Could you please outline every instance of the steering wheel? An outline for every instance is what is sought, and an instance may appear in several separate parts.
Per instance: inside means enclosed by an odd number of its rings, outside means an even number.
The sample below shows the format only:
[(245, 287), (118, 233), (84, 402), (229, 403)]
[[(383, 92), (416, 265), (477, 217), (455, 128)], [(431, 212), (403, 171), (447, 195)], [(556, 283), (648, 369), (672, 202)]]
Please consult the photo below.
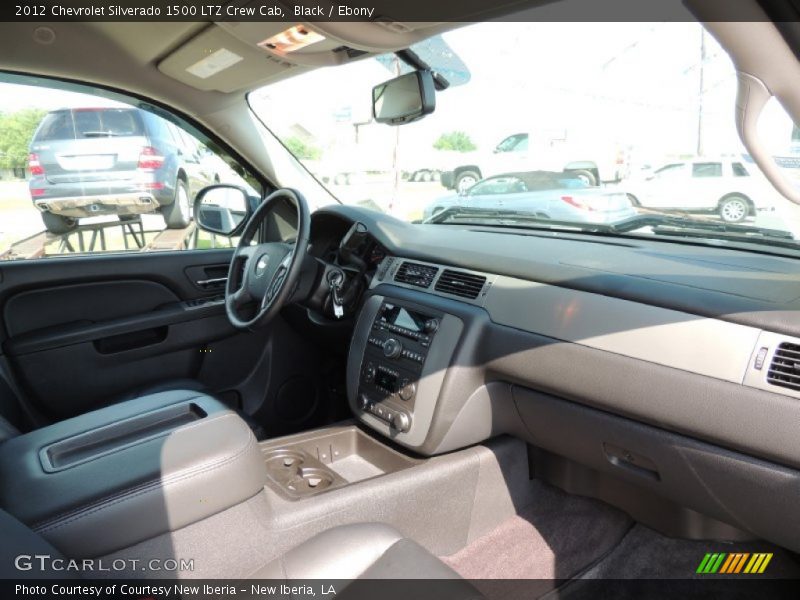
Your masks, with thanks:
[[(309, 209), (306, 200), (298, 191), (285, 188), (276, 190), (265, 199), (255, 211), (246, 225), (231, 260), (225, 290), (225, 305), (227, 317), (233, 326), (240, 329), (254, 329), (267, 325), (288, 301), (294, 292), (308, 248), (310, 225)], [(293, 245), (282, 242), (252, 243), (258, 237), (265, 219), (284, 200), (294, 204), (297, 215), (297, 235)], [(255, 315), (249, 318), (242, 317), (241, 312), (243, 307), (254, 303), (258, 306)]]

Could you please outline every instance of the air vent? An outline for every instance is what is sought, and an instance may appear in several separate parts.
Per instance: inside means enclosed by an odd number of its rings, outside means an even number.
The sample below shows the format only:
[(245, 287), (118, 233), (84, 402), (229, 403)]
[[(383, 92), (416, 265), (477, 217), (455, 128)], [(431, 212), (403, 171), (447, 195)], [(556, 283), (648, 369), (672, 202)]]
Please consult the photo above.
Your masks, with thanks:
[(442, 273), (437, 282), (435, 287), (435, 291), (472, 299), (477, 298), (486, 282), (486, 278), (478, 275), (446, 269)]
[(383, 281), (386, 276), (390, 271), (395, 261), (394, 257), (385, 257), (383, 261), (380, 263), (376, 272), (376, 276), (379, 281)]
[(770, 366), (767, 375), (767, 380), (770, 384), (795, 390), (800, 391), (800, 345), (783, 341), (776, 349)]
[(406, 261), (402, 263), (394, 277), (394, 281), (404, 283), (418, 287), (427, 288), (431, 285), (439, 269), (437, 267), (419, 264)]

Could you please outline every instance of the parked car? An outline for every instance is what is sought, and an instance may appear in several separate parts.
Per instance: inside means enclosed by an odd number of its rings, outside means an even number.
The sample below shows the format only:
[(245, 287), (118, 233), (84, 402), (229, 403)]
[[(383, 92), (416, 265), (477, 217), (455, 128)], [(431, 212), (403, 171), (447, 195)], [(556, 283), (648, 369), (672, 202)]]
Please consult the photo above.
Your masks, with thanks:
[(558, 172), (535, 171), (531, 172), (510, 173), (488, 178), (477, 183), (462, 194), (445, 197), (430, 204), (424, 211), (424, 217), (428, 218), (441, 211), (452, 206), (459, 206), (529, 212), (536, 216), (555, 220), (605, 223), (618, 221), (635, 215), (636, 211), (627, 195), (620, 190), (589, 186), (583, 179)]
[(118, 215), (122, 219), (135, 215), (160, 211), (168, 228), (183, 228), (189, 225), (191, 218), (191, 198), (202, 187), (220, 179), (214, 165), (204, 158), (201, 143), (168, 121), (152, 113), (132, 107), (102, 107), (61, 109), (48, 112), (34, 134), (28, 159), (29, 189), (35, 207), (40, 210), (47, 231), (59, 234), (66, 233), (75, 228), (79, 218), (102, 215)]
[(627, 174), (626, 167), (627, 155), (625, 151), (614, 144), (581, 143), (568, 139), (566, 131), (559, 132), (529, 132), (516, 133), (505, 138), (489, 153), (477, 151), (462, 155), (457, 166), (441, 174), (441, 183), (445, 188), (463, 192), (479, 180), (503, 173), (538, 170), (558, 171), (568, 173), (593, 186), (605, 182), (617, 182)]
[(718, 214), (722, 220), (733, 223), (740, 222), (751, 216), (755, 216), (757, 210), (767, 210), (771, 208), (764, 199), (773, 195), (766, 181), (756, 175), (751, 175), (750, 166), (738, 158), (698, 158), (691, 160), (669, 162), (638, 180), (630, 180), (624, 185), (634, 205), (649, 208)]

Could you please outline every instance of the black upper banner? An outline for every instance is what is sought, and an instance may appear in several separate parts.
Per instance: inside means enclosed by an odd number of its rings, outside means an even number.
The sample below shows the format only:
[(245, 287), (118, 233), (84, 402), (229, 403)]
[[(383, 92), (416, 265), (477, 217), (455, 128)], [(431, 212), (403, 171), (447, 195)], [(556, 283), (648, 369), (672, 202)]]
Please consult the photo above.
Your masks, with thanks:
[(753, 21), (764, 20), (799, 21), (800, 17), (790, 0), (361, 0), (12, 0), (0, 4), (0, 20), (8, 22), (109, 21), (125, 22), (158, 21), (210, 22), (231, 21), (270, 21), (283, 22), (368, 21), (382, 23), (400, 32), (404, 23), (423, 22), (471, 22), (491, 20), (526, 22), (537, 21), (634, 21)]

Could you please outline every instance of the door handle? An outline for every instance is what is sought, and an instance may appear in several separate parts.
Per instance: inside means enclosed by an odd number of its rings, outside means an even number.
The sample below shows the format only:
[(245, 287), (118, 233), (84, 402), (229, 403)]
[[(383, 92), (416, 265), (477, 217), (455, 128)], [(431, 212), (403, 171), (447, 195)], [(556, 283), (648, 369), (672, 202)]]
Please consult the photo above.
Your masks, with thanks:
[(216, 288), (223, 287), (226, 283), (228, 279), (226, 276), (221, 278), (214, 278), (202, 280), (198, 280), (195, 282), (198, 287), (205, 289)]

